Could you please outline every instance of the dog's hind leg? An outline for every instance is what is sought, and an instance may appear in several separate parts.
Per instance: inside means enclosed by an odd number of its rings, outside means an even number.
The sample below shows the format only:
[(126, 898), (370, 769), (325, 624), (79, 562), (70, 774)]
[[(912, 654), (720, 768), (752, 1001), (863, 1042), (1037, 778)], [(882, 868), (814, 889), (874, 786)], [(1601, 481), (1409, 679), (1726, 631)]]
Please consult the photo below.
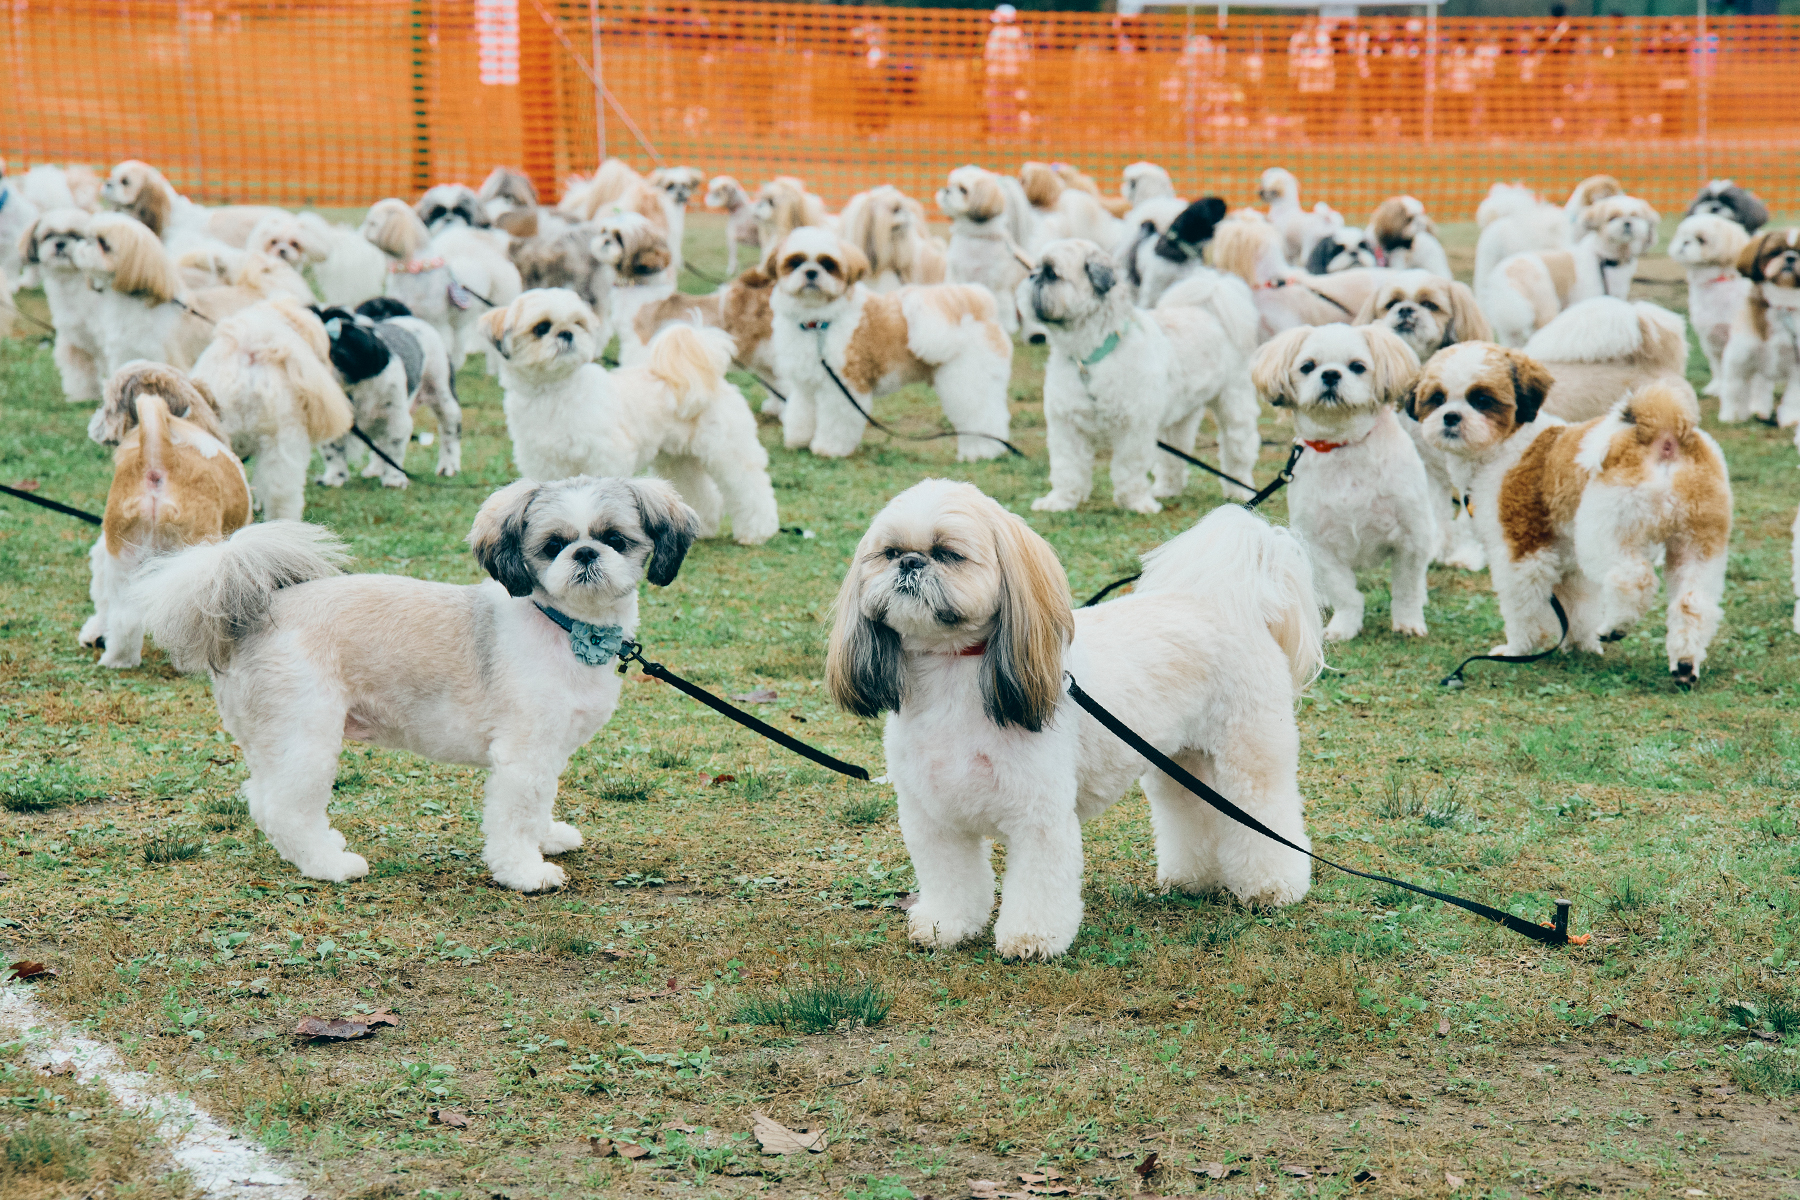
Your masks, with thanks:
[[(1258, 426), (1260, 403), (1247, 374), (1240, 372), (1229, 382), (1210, 406), (1220, 445), (1220, 467), (1226, 474), (1246, 483), (1254, 483), (1254, 471), (1261, 447), (1261, 436)], [(1249, 499), (1253, 493), (1220, 480), (1220, 487), (1225, 498), (1239, 501)]]
[(107, 619), (118, 585), (103, 534), (89, 551), (90, 573), (90, 595), (95, 611), (82, 626), (78, 636), (78, 644), (84, 647), (94, 647), (104, 643), (107, 630)]
[(361, 856), (347, 851), (344, 835), (329, 825), (328, 808), (342, 744), (345, 717), (342, 707), (322, 700), (306, 711), (282, 713), (278, 728), (254, 738), (237, 737), (251, 773), (243, 788), (252, 821), (267, 837), (277, 853), (306, 877), (341, 882), (367, 875), (369, 863)]
[(311, 455), (312, 447), (303, 428), (284, 428), (273, 438), (263, 439), (258, 446), (253, 468), (253, 490), (262, 507), (265, 520), (301, 519), (303, 511), (305, 478)]
[(1665, 568), (1668, 596), (1666, 649), (1671, 673), (1678, 683), (1694, 683), (1723, 617), (1721, 602), (1725, 582), (1726, 556), (1723, 537), (1715, 548), (1685, 538), (1668, 542)]
[(695, 512), (699, 520), (699, 537), (708, 538), (718, 535), (723, 504), (720, 490), (699, 459), (686, 455), (659, 455), (654, 464), (654, 471), (673, 484), (682, 498)]
[(448, 372), (444, 363), (429, 363), (417, 398), (433, 410), (437, 424), (438, 456), (436, 475), (451, 478), (460, 472), (462, 415), (461, 407), (450, 384)]

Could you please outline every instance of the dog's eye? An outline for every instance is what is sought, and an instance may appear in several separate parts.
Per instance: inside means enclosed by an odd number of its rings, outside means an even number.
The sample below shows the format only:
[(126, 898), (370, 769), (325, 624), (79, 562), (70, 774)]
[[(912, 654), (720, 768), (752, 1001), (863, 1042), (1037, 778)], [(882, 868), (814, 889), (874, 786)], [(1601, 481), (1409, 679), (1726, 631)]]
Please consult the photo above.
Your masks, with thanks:
[(1427, 299), (1419, 301), (1420, 307), (1432, 312), (1439, 311), (1439, 307), (1434, 301)]
[(937, 545), (931, 549), (931, 557), (938, 562), (946, 564), (953, 564), (963, 561), (963, 556), (945, 546)]
[(1354, 361), (1348, 364), (1348, 368), (1351, 373), (1359, 375), (1363, 374), (1367, 369), (1366, 364), (1359, 361)]
[(823, 256), (818, 259), (818, 263), (821, 269), (831, 274), (836, 274), (838, 270), (838, 262), (829, 256)]
[(104, 252), (110, 252), (110, 247), (103, 237), (97, 243), (100, 249)]
[(541, 338), (547, 335), (551, 331), (552, 325), (551, 321), (546, 320), (540, 322), (534, 326), (532, 331), (534, 335)]
[(546, 559), (555, 559), (565, 550), (570, 543), (567, 539), (559, 536), (552, 536), (544, 542), (540, 552)]
[(1428, 408), (1434, 408), (1442, 406), (1446, 401), (1446, 394), (1441, 390), (1436, 390), (1428, 398), (1425, 405)]
[(1479, 410), (1485, 410), (1492, 409), (1498, 406), (1498, 401), (1494, 395), (1484, 390), (1476, 389), (1467, 393), (1466, 400), (1470, 406)]
[(631, 547), (631, 541), (616, 531), (609, 531), (599, 538), (603, 545), (622, 555), (626, 553)]
[(1316, 363), (1310, 359), (1301, 364), (1300, 371), (1303, 375), (1308, 375), (1314, 371), (1316, 367)]
[(804, 265), (806, 260), (804, 255), (795, 254), (790, 256), (782, 263), (782, 269), (787, 272), (791, 272), (797, 270)]

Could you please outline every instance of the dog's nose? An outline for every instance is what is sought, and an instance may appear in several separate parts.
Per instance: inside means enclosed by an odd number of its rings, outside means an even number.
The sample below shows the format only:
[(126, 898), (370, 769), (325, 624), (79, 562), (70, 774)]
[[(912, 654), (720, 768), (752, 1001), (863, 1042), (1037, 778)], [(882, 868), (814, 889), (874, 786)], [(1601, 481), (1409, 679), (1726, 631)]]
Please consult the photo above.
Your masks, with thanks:
[(575, 562), (584, 566), (592, 563), (598, 559), (599, 555), (595, 548), (583, 546), (579, 548), (572, 554), (572, 558)]
[(1341, 372), (1333, 369), (1329, 369), (1320, 373), (1320, 379), (1323, 385), (1327, 388), (1335, 388), (1341, 379)]
[(572, 331), (564, 330), (557, 335), (560, 342), (566, 346), (573, 344), (573, 335)]
[(808, 267), (804, 272), (805, 276), (809, 281), (817, 278), (819, 273), (817, 269)]
[(1453, 428), (1459, 425), (1462, 419), (1461, 414), (1453, 412), (1444, 414), (1442, 423), (1445, 428)]
[(923, 554), (915, 552), (908, 552), (900, 557), (897, 561), (898, 568), (904, 572), (911, 572), (923, 569), (927, 564), (927, 559)]

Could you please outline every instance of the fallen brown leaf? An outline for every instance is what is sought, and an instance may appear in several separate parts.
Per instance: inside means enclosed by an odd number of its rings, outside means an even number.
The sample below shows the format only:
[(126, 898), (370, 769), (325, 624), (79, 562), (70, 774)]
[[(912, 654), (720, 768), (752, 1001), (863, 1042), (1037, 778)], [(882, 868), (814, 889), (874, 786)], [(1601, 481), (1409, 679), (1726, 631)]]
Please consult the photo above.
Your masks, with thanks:
[(1306, 1166), (1298, 1164), (1282, 1164), (1281, 1169), (1284, 1174), (1294, 1178), (1309, 1178), (1313, 1175), (1311, 1169)]
[(1146, 1180), (1159, 1169), (1159, 1156), (1157, 1151), (1150, 1151), (1147, 1156), (1132, 1169), (1142, 1180)]
[(619, 1142), (617, 1146), (617, 1152), (620, 1156), (632, 1160), (642, 1159), (653, 1152), (651, 1148), (642, 1145), (624, 1142)]
[(1448, 1018), (1440, 1018), (1436, 1028), (1436, 1036), (1443, 1038), (1447, 1037), (1452, 1029)]
[(793, 1130), (757, 1111), (753, 1111), (753, 1133), (765, 1155), (789, 1155), (805, 1152), (820, 1153), (826, 1149), (825, 1131), (822, 1127), (816, 1130), (809, 1127)]
[(430, 1111), (429, 1116), (431, 1122), (453, 1128), (464, 1129), (469, 1127), (469, 1119), (467, 1115), (451, 1110), (435, 1109)]
[(355, 1019), (340, 1018), (329, 1020), (309, 1015), (301, 1018), (295, 1029), (295, 1037), (305, 1040), (317, 1040), (338, 1041), (362, 1039), (373, 1035), (373, 1027), (369, 1021), (361, 1018)]
[(731, 699), (744, 703), (757, 704), (773, 703), (779, 700), (779, 694), (771, 689), (764, 687), (741, 694), (731, 694)]
[(397, 1027), (401, 1024), (399, 1017), (390, 1011), (385, 1010), (357, 1018), (371, 1027), (382, 1025)]
[(672, 1131), (684, 1133), (690, 1133), (697, 1132), (697, 1127), (685, 1123), (681, 1121), (677, 1120), (664, 1125), (663, 1128), (666, 1131)]
[(1198, 1174), (1202, 1174), (1209, 1178), (1216, 1180), (1223, 1180), (1231, 1173), (1222, 1162), (1208, 1162), (1189, 1169)]
[(1448, 1172), (1444, 1176), (1446, 1185), (1453, 1189), (1460, 1188), (1464, 1182), (1464, 1178)]
[(614, 1154), (614, 1143), (609, 1139), (591, 1135), (588, 1139), (591, 1156), (602, 1158), (609, 1157)]
[(49, 967), (43, 962), (24, 960), (10, 964), (7, 981), (25, 981), (37, 978), (53, 978), (59, 974), (57, 969)]

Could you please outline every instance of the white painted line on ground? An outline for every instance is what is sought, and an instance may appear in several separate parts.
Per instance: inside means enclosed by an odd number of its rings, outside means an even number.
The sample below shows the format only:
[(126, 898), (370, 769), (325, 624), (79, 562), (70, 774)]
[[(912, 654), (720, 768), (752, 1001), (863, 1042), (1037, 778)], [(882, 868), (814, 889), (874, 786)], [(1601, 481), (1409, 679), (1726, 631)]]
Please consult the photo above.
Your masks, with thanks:
[(18, 984), (0, 988), (0, 1035), (25, 1041), (27, 1061), (38, 1067), (64, 1061), (72, 1062), (78, 1080), (104, 1085), (123, 1109), (153, 1118), (176, 1166), (188, 1171), (205, 1196), (228, 1198), (256, 1197), (260, 1200), (305, 1200), (310, 1190), (281, 1171), (275, 1160), (259, 1147), (232, 1134), (190, 1100), (159, 1089), (148, 1074), (124, 1070), (112, 1048), (83, 1036), (34, 1001), (29, 986)]

